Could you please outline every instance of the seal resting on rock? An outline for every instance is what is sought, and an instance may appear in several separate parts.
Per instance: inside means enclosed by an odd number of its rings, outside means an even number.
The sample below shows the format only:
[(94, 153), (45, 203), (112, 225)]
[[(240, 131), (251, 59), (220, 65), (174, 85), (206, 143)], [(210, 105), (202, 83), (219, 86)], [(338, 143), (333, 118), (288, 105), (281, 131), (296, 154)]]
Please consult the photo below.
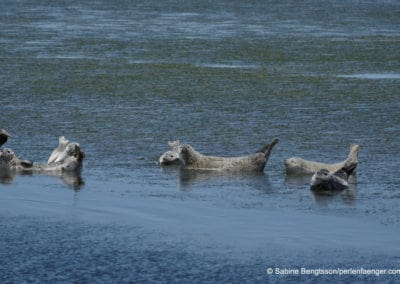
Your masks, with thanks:
[(262, 172), (268, 160), (270, 154), (274, 146), (278, 143), (279, 139), (275, 138), (273, 141), (262, 148), (262, 152), (257, 151), (256, 153), (245, 156), (237, 157), (221, 157), (204, 155), (196, 151), (193, 147), (188, 144), (180, 144), (179, 141), (170, 142), (169, 144), (173, 150), (177, 152), (183, 162), (185, 170), (186, 169), (221, 170), (235, 171), (256, 172)]
[(337, 163), (332, 164), (328, 164), (319, 162), (306, 160), (298, 157), (294, 157), (284, 160), (287, 175), (288, 174), (313, 174), (319, 170), (324, 169), (328, 170), (330, 172), (334, 172), (340, 170), (345, 164), (351, 160), (356, 164), (358, 163), (358, 157), (359, 145), (355, 144), (350, 144), (350, 151), (348, 155), (347, 159)]
[(4, 129), (0, 129), (0, 147), (7, 142), (8, 138), (11, 137), (9, 133), (5, 130)]
[(162, 155), (160, 156), (159, 161), (160, 165), (178, 165), (182, 164), (182, 162), (178, 153), (174, 151), (167, 151)]
[(352, 172), (353, 172), (357, 165), (355, 162), (350, 160), (340, 169), (334, 172), (332, 172), (326, 169), (321, 169), (314, 173), (311, 179), (311, 190), (315, 192), (330, 192), (341, 191), (348, 188), (348, 178)]

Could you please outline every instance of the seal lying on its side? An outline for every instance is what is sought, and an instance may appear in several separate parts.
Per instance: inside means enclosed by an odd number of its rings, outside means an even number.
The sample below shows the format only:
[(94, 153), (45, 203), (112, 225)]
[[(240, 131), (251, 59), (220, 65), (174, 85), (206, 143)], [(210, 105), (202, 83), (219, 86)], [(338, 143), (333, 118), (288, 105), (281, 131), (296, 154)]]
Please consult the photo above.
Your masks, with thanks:
[(174, 151), (167, 151), (162, 155), (160, 156), (159, 161), (160, 165), (178, 165), (182, 164), (182, 161), (181, 161), (178, 153)]
[(179, 155), (184, 164), (184, 168), (189, 169), (219, 170), (242, 171), (256, 171), (260, 172), (263, 171), (273, 147), (278, 143), (279, 139), (275, 138), (271, 143), (262, 148), (263, 152), (259, 152), (245, 156), (237, 157), (220, 157), (203, 155), (195, 150), (189, 144), (181, 144), (177, 141), (168, 143)]
[(298, 157), (294, 157), (284, 160), (287, 175), (288, 174), (313, 174), (321, 169), (325, 169), (331, 172), (334, 172), (341, 169), (345, 164), (351, 160), (356, 164), (358, 163), (358, 157), (359, 145), (355, 144), (350, 144), (350, 151), (346, 160), (333, 164), (327, 164), (319, 162), (306, 160)]
[(311, 189), (315, 192), (331, 192), (345, 190), (348, 186), (348, 178), (357, 166), (355, 162), (349, 161), (340, 169), (334, 172), (330, 172), (329, 170), (325, 169), (320, 169), (312, 176), (311, 181)]
[(17, 158), (13, 150), (9, 148), (5, 148), (0, 150), (0, 170), (5, 171), (11, 170), (20, 172), (27, 171), (32, 171), (33, 166), (33, 162), (32, 162), (28, 160), (22, 160)]
[(62, 151), (63, 159), (58, 162), (54, 162), (50, 164), (34, 164), (33, 162), (19, 159), (15, 154), (13, 150), (8, 148), (2, 149), (0, 152), (0, 170), (6, 171), (10, 171), (28, 173), (35, 173), (64, 172), (79, 172), (82, 167), (82, 162), (85, 156), (85, 154), (80, 148), (78, 143), (70, 143), (63, 153)]

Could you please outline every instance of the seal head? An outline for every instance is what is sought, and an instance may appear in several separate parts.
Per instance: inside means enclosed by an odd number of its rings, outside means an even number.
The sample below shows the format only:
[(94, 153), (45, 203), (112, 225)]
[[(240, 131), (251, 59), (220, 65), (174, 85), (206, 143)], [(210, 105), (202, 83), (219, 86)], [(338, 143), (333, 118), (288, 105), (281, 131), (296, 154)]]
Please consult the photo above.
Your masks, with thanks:
[(32, 161), (26, 160), (21, 160), (17, 158), (13, 150), (9, 148), (5, 148), (1, 150), (0, 151), (0, 169), (4, 171), (11, 170), (28, 171), (32, 169), (33, 165)]
[(174, 151), (167, 151), (162, 155), (160, 156), (159, 161), (160, 165), (177, 165), (182, 164), (182, 162), (178, 153)]

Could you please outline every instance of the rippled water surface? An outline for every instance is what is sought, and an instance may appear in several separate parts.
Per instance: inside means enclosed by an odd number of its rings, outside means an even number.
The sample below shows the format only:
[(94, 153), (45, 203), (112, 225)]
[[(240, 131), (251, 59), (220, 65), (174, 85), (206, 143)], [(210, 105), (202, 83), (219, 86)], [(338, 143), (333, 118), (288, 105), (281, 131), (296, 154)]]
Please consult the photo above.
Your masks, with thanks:
[[(0, 1), (0, 126), (13, 134), (6, 146), (11, 148), (22, 158), (45, 163), (61, 134), (80, 143), (86, 154), (81, 177), (26, 175), (1, 177), (0, 190), (0, 281), (4, 283), (37, 282), (130, 282), (143, 281), (176, 282), (310, 282), (396, 282), (400, 275), (352, 276), (268, 275), (266, 268), (400, 268), (399, 232), (400, 100), (400, 5), (398, 1), (110, 1)], [(235, 156), (253, 152), (277, 136), (281, 140), (274, 149), (263, 174), (243, 175), (184, 171), (176, 167), (160, 168), (156, 159), (168, 149), (167, 141), (179, 139), (205, 154)], [(359, 165), (348, 191), (332, 196), (315, 196), (309, 189), (309, 177), (285, 176), (283, 160), (292, 156), (332, 163), (346, 158), (350, 143), (360, 144)]]

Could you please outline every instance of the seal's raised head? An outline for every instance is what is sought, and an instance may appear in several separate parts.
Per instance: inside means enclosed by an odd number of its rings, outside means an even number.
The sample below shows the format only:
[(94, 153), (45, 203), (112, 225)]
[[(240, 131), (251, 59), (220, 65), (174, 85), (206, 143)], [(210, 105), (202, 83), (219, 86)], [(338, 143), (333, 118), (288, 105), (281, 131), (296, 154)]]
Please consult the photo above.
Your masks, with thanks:
[(187, 144), (180, 144), (177, 149), (178, 149), (177, 153), (178, 153), (181, 159), (184, 163), (186, 166), (194, 164), (197, 164), (199, 160), (199, 157), (203, 157), (203, 155), (202, 155), (195, 150), (191, 145)]
[(9, 148), (5, 148), (0, 151), (0, 169), (3, 170), (22, 170), (31, 169), (33, 165), (34, 164), (30, 161), (26, 160), (21, 160), (17, 158), (13, 150)]
[(166, 151), (159, 159), (160, 166), (161, 165), (176, 165), (181, 164), (181, 161), (178, 153), (174, 151)]
[(7, 168), (11, 162), (12, 160), (16, 158), (16, 156), (12, 149), (7, 148), (3, 148), (5, 149), (0, 150), (0, 168)]

